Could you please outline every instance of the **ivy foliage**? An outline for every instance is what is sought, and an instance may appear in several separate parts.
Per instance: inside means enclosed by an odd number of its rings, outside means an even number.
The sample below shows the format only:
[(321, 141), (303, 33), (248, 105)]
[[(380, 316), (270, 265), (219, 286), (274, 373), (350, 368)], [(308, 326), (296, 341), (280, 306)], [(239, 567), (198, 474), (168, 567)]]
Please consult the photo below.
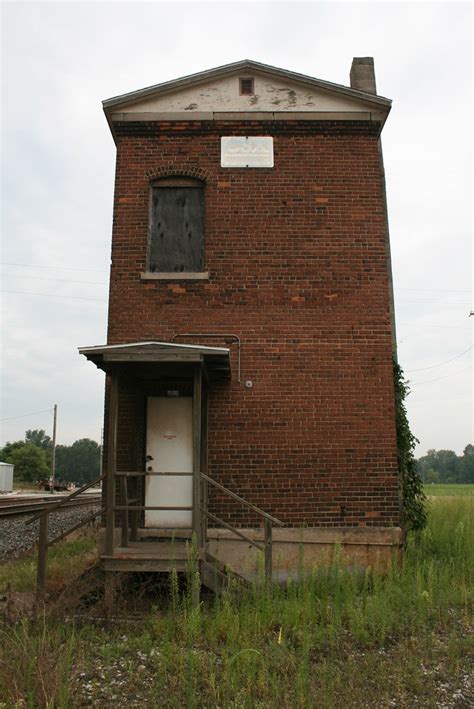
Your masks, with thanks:
[(414, 455), (415, 446), (419, 441), (410, 430), (405, 403), (406, 398), (410, 392), (409, 383), (405, 380), (403, 370), (396, 361), (393, 362), (394, 372), (396, 419), (398, 463), (400, 474), (403, 499), (403, 519), (405, 531), (422, 529), (425, 525), (427, 520), (426, 503), (426, 496), (424, 492), (422, 482)]

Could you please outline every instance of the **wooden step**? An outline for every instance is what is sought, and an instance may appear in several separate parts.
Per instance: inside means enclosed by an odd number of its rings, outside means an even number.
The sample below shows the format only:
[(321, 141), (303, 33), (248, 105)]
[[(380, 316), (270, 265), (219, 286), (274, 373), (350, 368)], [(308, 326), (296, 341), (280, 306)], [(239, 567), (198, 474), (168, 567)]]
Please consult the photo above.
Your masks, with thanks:
[(167, 529), (153, 528), (139, 528), (137, 531), (137, 541), (144, 542), (159, 540), (168, 541), (174, 541), (181, 543), (186, 541), (191, 542), (192, 534), (192, 530), (185, 528), (171, 528)]
[(218, 566), (208, 561), (202, 560), (200, 563), (200, 572), (201, 584), (205, 586), (216, 593), (220, 593), (228, 584), (229, 577), (219, 569)]
[(103, 567), (105, 571), (114, 571), (127, 573), (132, 572), (170, 572), (174, 569), (178, 572), (185, 572), (187, 567), (186, 560), (175, 560), (154, 558), (150, 559), (144, 558), (126, 558), (106, 557), (102, 556)]
[(115, 547), (112, 555), (101, 555), (105, 571), (122, 571), (126, 572), (139, 571), (147, 571), (168, 572), (174, 569), (178, 571), (185, 571), (188, 564), (189, 546), (182, 542), (172, 541), (155, 541), (151, 542), (130, 542), (127, 547)]
[(229, 584), (229, 580), (232, 579), (237, 582), (237, 584), (243, 588), (249, 586), (249, 584), (246, 579), (208, 553), (206, 553), (205, 558), (200, 563), (201, 583), (216, 593), (220, 593)]
[[(189, 567), (189, 560), (190, 546), (185, 539), (166, 541), (157, 539), (156, 541), (146, 541), (130, 542), (127, 547), (119, 546), (114, 549), (113, 555), (101, 555), (104, 571), (131, 572), (169, 572), (173, 569), (178, 572), (186, 572)], [(228, 584), (230, 579), (234, 579), (241, 587), (248, 586), (248, 581), (225, 565), (216, 558), (202, 550), (199, 561), (199, 568), (202, 584), (216, 593), (220, 593)]]

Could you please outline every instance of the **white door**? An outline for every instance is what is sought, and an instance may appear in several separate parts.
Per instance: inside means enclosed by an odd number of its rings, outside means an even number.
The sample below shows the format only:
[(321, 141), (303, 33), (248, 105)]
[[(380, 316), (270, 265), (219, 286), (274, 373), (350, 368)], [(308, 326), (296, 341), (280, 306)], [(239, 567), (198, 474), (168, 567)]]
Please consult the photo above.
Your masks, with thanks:
[[(169, 507), (192, 506), (193, 474), (192, 397), (147, 397), (147, 439), (146, 452), (147, 458), (146, 467), (147, 471), (170, 473), (174, 472), (187, 473), (184, 475), (154, 475), (146, 477), (145, 505)], [(192, 524), (192, 510), (173, 510), (145, 510), (145, 526), (156, 528), (190, 528)]]

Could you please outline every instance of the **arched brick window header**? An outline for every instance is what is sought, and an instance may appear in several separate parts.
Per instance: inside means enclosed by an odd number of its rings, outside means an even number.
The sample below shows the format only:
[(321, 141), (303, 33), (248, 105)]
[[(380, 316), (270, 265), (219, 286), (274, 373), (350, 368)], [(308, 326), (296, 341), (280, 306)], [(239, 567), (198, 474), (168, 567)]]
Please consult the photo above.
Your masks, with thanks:
[(170, 176), (161, 176), (150, 180), (151, 187), (187, 187), (185, 186), (204, 188), (205, 186), (205, 182), (199, 178), (187, 176), (182, 175)]
[(205, 183), (209, 183), (209, 177), (206, 172), (196, 167), (177, 167), (165, 166), (155, 170), (150, 170), (145, 173), (147, 179), (151, 182), (166, 178), (188, 178), (200, 180)]

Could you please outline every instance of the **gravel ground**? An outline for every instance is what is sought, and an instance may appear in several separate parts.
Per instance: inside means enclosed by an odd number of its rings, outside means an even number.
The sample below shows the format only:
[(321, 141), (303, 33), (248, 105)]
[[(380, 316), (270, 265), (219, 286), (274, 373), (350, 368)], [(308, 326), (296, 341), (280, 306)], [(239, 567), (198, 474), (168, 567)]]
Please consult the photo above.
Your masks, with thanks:
[[(27, 520), (31, 517), (31, 513), (27, 515), (0, 520), (0, 559), (8, 557), (15, 557), (29, 550), (38, 542), (39, 521), (26, 525)], [(52, 539), (76, 524), (94, 511), (99, 509), (99, 505), (83, 505), (76, 508), (60, 510), (49, 515), (49, 539)]]
[[(173, 676), (173, 670), (179, 672), (179, 662), (174, 666), (162, 651), (158, 640), (152, 648), (145, 647), (141, 650), (136, 648), (136, 637), (130, 642), (124, 634), (121, 645), (114, 638), (114, 651), (120, 650), (119, 656), (104, 657), (104, 645), (99, 650), (101, 657), (94, 657), (94, 647), (89, 648), (87, 672), (77, 670), (69, 686), (71, 707), (91, 707), (95, 709), (114, 707), (141, 708), (146, 707), (175, 706), (165, 687), (153, 688), (153, 678), (162, 673), (167, 679), (169, 689), (177, 678)], [(399, 664), (395, 665), (395, 683), (400, 685), (391, 700), (378, 701), (374, 697), (364, 702), (359, 693), (353, 703), (346, 703), (351, 691), (346, 693), (346, 700), (342, 700), (340, 705), (360, 709), (400, 709), (405, 706), (411, 709), (425, 709), (430, 706), (439, 709), (471, 709), (474, 705), (474, 679), (469, 667), (470, 658), (466, 658), (466, 666), (459, 665), (455, 670), (449, 663), (449, 635), (436, 638), (439, 657), (427, 666), (421, 664), (418, 676), (419, 695), (407, 680), (406, 686), (400, 681)], [(219, 668), (223, 661), (219, 655), (203, 648), (194, 648), (186, 651), (195, 655), (204, 655)], [(380, 661), (390, 675), (390, 654), (382, 650)], [(326, 706), (337, 706), (337, 700), (333, 697)], [(184, 673), (179, 680), (186, 681)], [(324, 706), (315, 702), (314, 706)], [(339, 687), (339, 693), (345, 691)], [(295, 691), (295, 706), (297, 701)]]

